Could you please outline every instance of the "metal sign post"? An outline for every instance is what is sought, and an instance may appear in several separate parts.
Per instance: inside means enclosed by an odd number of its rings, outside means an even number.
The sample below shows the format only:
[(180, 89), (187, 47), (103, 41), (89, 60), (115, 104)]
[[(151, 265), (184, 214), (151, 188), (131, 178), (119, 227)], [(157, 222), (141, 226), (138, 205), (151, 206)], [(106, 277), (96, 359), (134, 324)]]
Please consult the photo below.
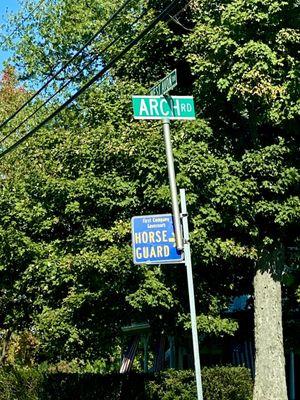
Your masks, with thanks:
[(163, 128), (165, 144), (167, 161), (169, 182), (172, 204), (172, 210), (174, 222), (175, 234), (176, 242), (176, 246), (179, 251), (183, 250), (183, 243), (181, 230), (180, 217), (179, 207), (178, 203), (177, 194), (176, 178), (175, 174), (173, 154), (171, 139), (170, 134), (170, 119), (163, 119)]
[(167, 95), (168, 91), (173, 87), (174, 87), (176, 74), (175, 73), (174, 81), (171, 80), (172, 73), (169, 78), (162, 81), (163, 83), (154, 88), (156, 90), (164, 95), (158, 96), (132, 96), (132, 100), (134, 115), (134, 119), (144, 119), (148, 120), (155, 119), (159, 119), (163, 121), (163, 129), (166, 152), (168, 172), (169, 181), (172, 204), (176, 243), (177, 250), (182, 251), (183, 249), (183, 245), (180, 220), (180, 214), (177, 196), (177, 191), (173, 155), (172, 144), (170, 134), (170, 120), (191, 120), (195, 119), (195, 110), (193, 96), (171, 96)]
[(189, 297), (191, 320), (192, 331), (193, 347), (194, 357), (195, 371), (197, 391), (197, 396), (198, 400), (203, 400), (203, 394), (201, 372), (199, 345), (197, 327), (196, 315), (195, 300), (193, 279), (190, 247), (189, 236), (188, 218), (186, 202), (185, 191), (184, 189), (180, 189), (180, 193), (182, 216), (183, 229), (184, 243), (184, 247), (185, 263), (187, 272), (187, 276)]
[[(161, 119), (163, 123), (163, 129), (167, 161), (168, 173), (172, 204), (173, 227), (175, 236), (177, 253), (172, 252), (170, 248), (170, 239), (172, 239), (165, 226), (163, 227), (165, 234), (159, 231), (162, 227), (160, 226), (155, 227), (151, 225), (144, 228), (145, 221), (142, 218), (141, 227), (134, 225), (141, 217), (133, 217), (133, 238), (134, 261), (136, 264), (143, 263), (167, 263), (173, 260), (178, 263), (182, 263), (182, 250), (184, 254), (184, 262), (186, 266), (191, 319), (194, 358), (197, 393), (197, 400), (203, 400), (199, 347), (196, 316), (194, 289), (189, 238), (189, 233), (186, 202), (184, 189), (180, 190), (182, 214), (183, 238), (182, 235), (180, 215), (177, 194), (177, 190), (172, 145), (170, 133), (170, 120), (191, 120), (196, 118), (193, 96), (169, 96), (168, 92), (177, 85), (177, 75), (175, 70), (155, 86), (151, 91), (151, 96), (133, 96), (132, 101), (134, 114), (134, 118), (150, 120), (153, 119)], [(158, 237), (156, 232), (153, 228), (158, 228)], [(147, 216), (152, 218), (157, 216)], [(156, 236), (160, 239), (156, 241)], [(151, 228), (151, 232), (147, 230)], [(161, 240), (164, 236), (165, 240)]]

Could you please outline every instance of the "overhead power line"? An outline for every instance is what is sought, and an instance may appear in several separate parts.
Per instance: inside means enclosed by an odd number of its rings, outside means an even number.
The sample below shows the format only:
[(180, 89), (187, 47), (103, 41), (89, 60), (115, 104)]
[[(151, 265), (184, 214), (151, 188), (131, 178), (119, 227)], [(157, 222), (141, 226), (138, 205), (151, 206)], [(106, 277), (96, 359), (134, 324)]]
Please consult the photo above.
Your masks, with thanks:
[[(121, 39), (124, 37), (121, 33), (117, 38), (113, 39), (101, 52), (97, 54), (89, 61), (73, 76), (69, 79), (56, 91), (38, 107), (30, 114), (23, 120), (11, 131), (0, 140), (0, 145), (6, 140), (38, 112), (38, 111), (44, 107), (55, 97), (72, 82), (79, 76), (83, 73), (85, 69), (95, 62), (100, 56), (105, 54), (108, 49), (114, 45)], [(131, 27), (135, 24), (140, 20), (147, 14), (148, 10), (146, 9), (132, 22)]]
[(86, 83), (74, 94), (54, 111), (47, 117), (25, 135), (9, 147), (0, 153), (0, 158), (11, 152), (33, 135), (42, 127), (45, 125), (68, 106), (92, 85), (101, 78), (126, 54), (145, 36), (174, 8), (178, 0), (173, 0), (146, 28), (125, 46), (125, 48), (118, 53), (106, 66)]
[(62, 72), (89, 46), (100, 34), (104, 32), (107, 27), (117, 16), (119, 14), (123, 11), (132, 0), (126, 0), (97, 31), (70, 59), (53, 75), (45, 83), (22, 105), (12, 114), (5, 120), (0, 124), (0, 129), (1, 129), (16, 116), (29, 104), (53, 81), (58, 75)]
[(0, 47), (2, 47), (8, 40), (14, 36), (14, 35), (24, 23), (25, 22), (32, 16), (33, 16), (35, 12), (39, 9), (43, 2), (44, 4), (45, 0), (40, 0), (30, 13), (25, 17), (24, 17), (21, 21), (11, 33), (0, 43)]

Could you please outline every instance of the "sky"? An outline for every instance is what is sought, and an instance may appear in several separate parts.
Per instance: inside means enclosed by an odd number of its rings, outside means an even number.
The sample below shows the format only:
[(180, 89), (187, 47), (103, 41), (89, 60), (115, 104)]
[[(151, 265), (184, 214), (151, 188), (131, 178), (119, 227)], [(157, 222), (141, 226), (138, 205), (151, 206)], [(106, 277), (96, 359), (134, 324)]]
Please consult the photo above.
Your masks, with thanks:
[[(21, 7), (20, 2), (19, 0), (0, 0), (0, 22), (1, 24), (7, 21), (6, 13), (9, 12), (14, 12), (18, 11)], [(2, 70), (3, 62), (4, 60), (8, 58), (9, 54), (8, 52), (4, 52), (3, 50), (2, 41), (0, 41), (0, 71)]]

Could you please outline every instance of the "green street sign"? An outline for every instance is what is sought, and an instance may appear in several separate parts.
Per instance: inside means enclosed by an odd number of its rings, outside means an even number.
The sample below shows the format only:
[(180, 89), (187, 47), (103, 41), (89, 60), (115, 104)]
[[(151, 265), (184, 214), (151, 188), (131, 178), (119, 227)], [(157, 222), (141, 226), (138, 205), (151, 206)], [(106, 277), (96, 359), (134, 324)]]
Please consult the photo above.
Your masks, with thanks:
[(176, 69), (164, 78), (156, 85), (150, 90), (150, 94), (153, 96), (157, 96), (164, 95), (177, 86), (177, 73)]
[(154, 119), (187, 120), (191, 120), (195, 119), (195, 112), (194, 101), (193, 96), (134, 96), (132, 97), (134, 116), (135, 119)]

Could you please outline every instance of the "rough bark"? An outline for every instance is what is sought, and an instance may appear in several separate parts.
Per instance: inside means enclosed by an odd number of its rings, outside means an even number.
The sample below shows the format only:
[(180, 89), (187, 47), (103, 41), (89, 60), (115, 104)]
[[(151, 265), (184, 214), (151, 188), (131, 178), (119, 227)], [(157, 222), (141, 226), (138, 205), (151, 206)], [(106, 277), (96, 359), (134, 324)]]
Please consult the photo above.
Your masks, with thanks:
[(0, 365), (2, 365), (6, 359), (7, 353), (8, 348), (12, 333), (10, 330), (7, 330), (7, 331), (3, 340), (2, 349), (0, 359)]
[[(255, 374), (254, 395), (253, 400), (288, 400), (285, 372), (285, 361), (283, 343), (282, 316), (281, 291), (281, 284), (276, 278), (271, 269), (259, 269), (256, 273), (254, 280), (255, 310), (255, 346), (256, 350), (255, 365)], [(275, 259), (271, 260), (276, 263)]]

